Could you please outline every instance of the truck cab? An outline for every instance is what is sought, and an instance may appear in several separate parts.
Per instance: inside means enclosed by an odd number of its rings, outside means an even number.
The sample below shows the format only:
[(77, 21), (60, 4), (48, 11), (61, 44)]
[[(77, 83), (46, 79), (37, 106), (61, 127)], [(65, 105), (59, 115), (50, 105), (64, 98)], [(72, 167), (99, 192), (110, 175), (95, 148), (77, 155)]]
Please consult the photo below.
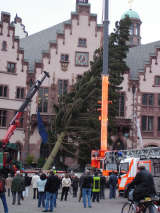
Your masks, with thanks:
[(160, 169), (158, 168), (157, 170), (157, 165), (160, 165), (158, 164), (157, 163), (155, 167), (155, 162), (157, 162), (157, 160), (149, 159), (136, 158), (130, 157), (123, 160), (121, 160), (119, 170), (118, 188), (120, 196), (121, 194), (125, 194), (125, 192), (129, 183), (131, 183), (135, 177), (137, 173), (137, 168), (139, 165), (143, 165), (149, 172), (151, 172), (154, 178), (154, 180), (157, 176), (157, 175), (159, 176), (157, 171), (158, 169), (160, 174)]

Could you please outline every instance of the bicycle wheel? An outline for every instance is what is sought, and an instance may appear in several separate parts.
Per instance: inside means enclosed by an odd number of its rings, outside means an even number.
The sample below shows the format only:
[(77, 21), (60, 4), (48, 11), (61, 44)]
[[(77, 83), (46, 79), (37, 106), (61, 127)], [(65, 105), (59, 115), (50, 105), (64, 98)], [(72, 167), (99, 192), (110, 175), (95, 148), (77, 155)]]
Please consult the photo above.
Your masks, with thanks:
[(122, 208), (121, 213), (136, 213), (136, 210), (134, 204), (131, 202), (127, 202), (126, 204), (125, 202)]
[(158, 213), (158, 210), (154, 204), (151, 204), (147, 206), (145, 210), (145, 213)]

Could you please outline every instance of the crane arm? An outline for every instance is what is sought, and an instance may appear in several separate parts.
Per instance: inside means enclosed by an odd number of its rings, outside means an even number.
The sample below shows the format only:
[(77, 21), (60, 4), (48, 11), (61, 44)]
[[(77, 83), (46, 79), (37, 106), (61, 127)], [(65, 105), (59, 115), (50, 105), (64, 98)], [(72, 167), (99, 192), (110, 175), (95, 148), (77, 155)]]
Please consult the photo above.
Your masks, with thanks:
[(9, 140), (14, 133), (15, 129), (19, 126), (20, 122), (20, 118), (21, 118), (23, 113), (25, 109), (31, 101), (36, 92), (38, 91), (42, 83), (45, 79), (47, 76), (49, 79), (49, 73), (45, 71), (44, 71), (40, 77), (32, 86), (28, 92), (24, 102), (20, 107), (17, 112), (16, 114), (12, 120), (9, 125), (9, 127), (6, 134), (2, 140), (3, 147), (5, 147), (9, 141)]

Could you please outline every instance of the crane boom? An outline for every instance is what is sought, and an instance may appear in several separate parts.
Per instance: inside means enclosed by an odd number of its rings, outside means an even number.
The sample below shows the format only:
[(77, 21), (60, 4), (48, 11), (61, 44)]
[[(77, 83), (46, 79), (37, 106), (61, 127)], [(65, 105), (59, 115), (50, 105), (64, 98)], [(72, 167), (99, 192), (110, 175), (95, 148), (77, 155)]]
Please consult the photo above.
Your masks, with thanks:
[(31, 101), (36, 92), (38, 91), (41, 85), (47, 76), (49, 79), (49, 73), (45, 71), (42, 74), (42, 75), (32, 86), (28, 92), (24, 102), (20, 107), (17, 112), (13, 119), (12, 120), (9, 125), (9, 127), (6, 134), (2, 140), (3, 147), (7, 146), (6, 145), (9, 141), (9, 140), (14, 133), (15, 129), (19, 126), (20, 122), (20, 118), (21, 118), (23, 113), (25, 109)]
[(108, 13), (108, 0), (105, 0), (104, 9), (104, 19), (103, 23), (104, 27), (103, 38), (103, 63), (102, 82), (102, 97), (101, 116), (101, 141), (100, 156), (104, 158), (104, 154), (107, 150), (107, 141), (108, 133), (107, 135), (108, 127), (108, 87), (109, 83), (108, 66), (108, 42), (108, 30), (109, 26)]

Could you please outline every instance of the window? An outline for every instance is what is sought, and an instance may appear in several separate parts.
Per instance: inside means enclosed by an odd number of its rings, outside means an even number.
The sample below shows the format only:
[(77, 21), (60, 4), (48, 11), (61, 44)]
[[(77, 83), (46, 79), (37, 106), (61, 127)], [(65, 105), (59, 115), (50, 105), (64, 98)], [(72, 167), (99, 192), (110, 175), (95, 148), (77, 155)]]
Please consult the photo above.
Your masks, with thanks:
[(67, 94), (68, 86), (68, 80), (58, 80), (58, 95), (61, 96)]
[(79, 4), (80, 3), (88, 3), (88, 0), (77, 0)]
[(61, 56), (60, 61), (63, 62), (69, 62), (69, 55), (67, 54), (61, 54)]
[(139, 36), (140, 36), (140, 24), (137, 23), (136, 26), (136, 35)]
[(29, 87), (33, 87), (32, 86), (34, 82), (31, 78), (29, 81)]
[(156, 86), (160, 86), (160, 76), (155, 76), (155, 84)]
[(131, 23), (129, 31), (129, 35), (134, 35), (134, 25), (132, 24)]
[(160, 106), (160, 94), (158, 94), (158, 106)]
[(8, 62), (7, 69), (7, 71), (11, 73), (15, 73), (16, 69), (16, 64), (11, 62)]
[(3, 85), (0, 85), (0, 97), (7, 97), (8, 95), (8, 87)]
[(38, 111), (41, 112), (48, 112), (48, 88), (40, 88), (39, 90), (38, 105)]
[(84, 38), (79, 38), (78, 42), (78, 46), (81, 47), (86, 47), (87, 46), (86, 43), (86, 39)]
[(142, 131), (153, 131), (153, 116), (142, 116)]
[(118, 104), (118, 116), (120, 117), (124, 117), (124, 112), (125, 108), (124, 110), (125, 106), (125, 94), (123, 93), (121, 93), (119, 97)]
[(159, 116), (157, 121), (158, 123), (157, 127), (158, 126), (157, 130), (158, 129), (159, 132), (160, 130), (160, 118)]
[(2, 43), (2, 51), (6, 51), (7, 49), (7, 43), (8, 42), (4, 41)]
[(154, 95), (152, 94), (143, 94), (142, 97), (142, 105), (147, 105), (151, 106), (154, 105)]
[(89, 53), (87, 52), (76, 52), (75, 55), (75, 62), (76, 66), (89, 66)]
[(16, 93), (16, 98), (19, 99), (24, 99), (24, 88), (22, 88), (18, 87)]
[(7, 111), (5, 110), (0, 110), (0, 127), (6, 127), (7, 115)]
[(77, 81), (80, 81), (82, 79), (82, 75), (77, 75)]

